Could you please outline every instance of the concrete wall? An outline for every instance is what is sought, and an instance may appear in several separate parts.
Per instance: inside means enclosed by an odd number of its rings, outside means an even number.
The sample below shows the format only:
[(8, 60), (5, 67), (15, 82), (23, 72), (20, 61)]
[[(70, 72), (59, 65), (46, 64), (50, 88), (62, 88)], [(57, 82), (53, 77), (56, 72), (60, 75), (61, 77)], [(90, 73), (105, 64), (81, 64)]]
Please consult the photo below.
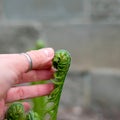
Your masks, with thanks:
[(73, 20), (77, 21), (79, 24), (86, 23), (96, 23), (94, 22), (101, 23), (115, 23), (120, 22), (120, 1), (118, 0), (73, 0), (49, 0), (10, 0), (12, 1), (6, 0), (2, 1), (0, 2), (4, 4), (3, 10), (4, 9), (5, 14), (9, 20), (10, 19), (15, 20), (15, 19), (20, 20), (30, 20), (28, 19), (35, 20), (39, 20), (43, 22), (49, 22), (56, 21), (67, 20), (67, 22)]
[(29, 50), (33, 48), (34, 48), (36, 40), (40, 39), (42, 32), (42, 27), (40, 23), (32, 23), (34, 22), (30, 23), (29, 22), (25, 23), (20, 23), (16, 22), (18, 23), (13, 22), (13, 23), (4, 22), (3, 24), (3, 21), (0, 25), (0, 53), (15, 53), (19, 52), (17, 53), (23, 52), (27, 50)]
[(106, 109), (106, 108), (108, 109), (115, 108), (120, 109), (120, 88), (120, 71), (119, 71), (112, 69), (106, 69), (102, 68), (100, 69), (93, 69), (89, 71), (75, 72), (69, 72), (69, 73), (65, 82), (62, 96), (61, 101), (61, 107), (68, 107), (72, 106), (80, 107), (78, 106), (90, 107), (97, 110), (97, 109), (101, 109), (102, 107)]
[(36, 19), (41, 21), (43, 22), (47, 21), (45, 22), (53, 21), (61, 19), (66, 19), (70, 18), (74, 16), (80, 16), (80, 15), (82, 12), (83, 7), (82, 6), (82, 1), (84, 0), (73, 0), (75, 1), (69, 0), (69, 2), (66, 0), (14, 0), (8, 1), (10, 0), (4, 0), (5, 11), (7, 18), (12, 19), (12, 20), (15, 19), (19, 20), (22, 19), (27, 20), (29, 19), (36, 20)]
[(46, 34), (48, 38), (50, 46), (51, 46), (57, 49), (64, 48), (68, 49), (71, 53), (72, 57), (73, 69), (77, 69), (79, 70), (83, 68), (89, 69), (90, 68), (97, 67), (99, 68), (104, 67), (119, 68), (120, 66), (119, 62), (120, 60), (120, 56), (119, 51), (120, 53), (120, 46), (119, 48), (120, 42), (119, 38), (120, 38), (119, 34), (120, 26), (118, 25), (97, 25), (95, 24), (91, 25), (89, 24), (85, 25), (79, 24), (81, 25), (67, 25), (50, 27), (45, 29), (46, 30)]

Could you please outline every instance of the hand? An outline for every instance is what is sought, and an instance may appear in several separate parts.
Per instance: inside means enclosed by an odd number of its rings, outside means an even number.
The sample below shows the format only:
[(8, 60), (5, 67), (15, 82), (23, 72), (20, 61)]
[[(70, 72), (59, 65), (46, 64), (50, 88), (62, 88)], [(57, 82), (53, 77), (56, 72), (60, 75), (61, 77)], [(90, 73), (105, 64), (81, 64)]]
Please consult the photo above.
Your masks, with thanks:
[[(29, 66), (29, 62), (26, 56), (22, 54), (1, 54), (0, 57), (0, 69), (1, 67), (0, 76), (0, 120), (4, 119), (4, 115), (7, 109), (7, 103), (12, 102), (23, 99), (32, 98), (34, 97), (48, 95), (54, 89), (54, 85), (52, 83), (46, 84), (32, 85), (34, 86), (28, 85), (30, 86), (20, 86), (20, 85), (15, 87), (15, 85), (23, 83), (33, 82), (39, 80), (48, 80), (53, 77), (54, 70), (52, 68), (52, 60), (54, 56), (54, 50), (51, 48), (43, 48), (45, 49), (36, 50), (27, 52), (30, 57), (32, 60), (32, 70), (29, 70), (28, 72)], [(23, 103), (24, 107), (26, 111), (30, 108), (30, 105), (27, 103)]]

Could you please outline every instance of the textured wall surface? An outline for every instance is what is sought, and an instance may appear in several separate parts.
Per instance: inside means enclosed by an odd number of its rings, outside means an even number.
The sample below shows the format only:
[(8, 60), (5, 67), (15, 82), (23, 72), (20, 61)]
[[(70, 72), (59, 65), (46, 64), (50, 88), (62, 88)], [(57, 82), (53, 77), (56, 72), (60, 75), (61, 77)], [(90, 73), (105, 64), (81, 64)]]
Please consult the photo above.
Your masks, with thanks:
[(19, 20), (22, 19), (26, 20), (30, 19), (35, 20), (39, 20), (43, 22), (49, 22), (56, 21), (65, 20), (69, 21), (70, 19), (78, 22), (79, 23), (88, 23), (92, 22), (93, 24), (94, 22), (101, 23), (115, 23), (120, 22), (120, 1), (118, 0), (73, 0), (75, 1), (71, 0), (10, 0), (12, 1), (7, 0), (1, 1), (1, 3), (3, 2), (4, 4), (4, 8), (3, 8), (7, 17), (8, 18), (13, 20), (15, 19)]
[(37, 41), (40, 37), (42, 32), (41, 27), (41, 25), (40, 24), (26, 23), (20, 23), (22, 24), (14, 23), (3, 23), (5, 24), (0, 24), (0, 53), (14, 53), (21, 52), (32, 49), (35, 45), (36, 39)]
[(14, 19), (22, 19), (26, 20), (29, 19), (36, 20), (36, 19), (44, 22), (47, 21), (53, 21), (61, 19), (68, 19), (75, 16), (80, 16), (80, 15), (82, 12), (83, 7), (82, 6), (82, 1), (84, 0), (73, 0), (75, 1), (69, 0), (69, 2), (66, 0), (14, 0), (8, 1), (10, 0), (4, 0), (5, 7), (5, 11), (8, 18), (13, 20)]
[(73, 67), (75, 66), (78, 69), (84, 68), (99, 67), (108, 67), (119, 68), (120, 66), (119, 62), (120, 60), (120, 53), (119, 55), (120, 49), (120, 34), (119, 36), (120, 26), (118, 25), (100, 25), (92, 24), (94, 25), (89, 24), (85, 25), (69, 25), (57, 26), (44, 29), (46, 30), (46, 34), (48, 38), (49, 45), (57, 49), (58, 48), (64, 48), (68, 49), (71, 53), (72, 57)]
[(91, 17), (93, 21), (98, 22), (113, 23), (120, 22), (120, 1), (118, 0), (91, 0), (92, 4), (91, 3), (92, 7), (91, 6), (92, 10), (92, 12), (91, 16), (93, 17)]

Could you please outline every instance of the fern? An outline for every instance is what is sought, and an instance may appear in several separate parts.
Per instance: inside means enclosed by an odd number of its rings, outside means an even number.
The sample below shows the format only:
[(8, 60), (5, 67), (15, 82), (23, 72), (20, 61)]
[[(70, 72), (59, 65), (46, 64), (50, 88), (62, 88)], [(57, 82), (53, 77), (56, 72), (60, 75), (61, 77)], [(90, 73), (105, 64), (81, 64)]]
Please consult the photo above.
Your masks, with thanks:
[(55, 84), (55, 88), (48, 98), (48, 103), (53, 103), (48, 110), (48, 112), (50, 115), (50, 120), (57, 120), (57, 115), (59, 104), (60, 99), (64, 83), (65, 77), (66, 79), (67, 72), (68, 72), (71, 60), (71, 57), (68, 51), (64, 50), (58, 50), (55, 54), (53, 61), (53, 65), (56, 70), (57, 70), (54, 75), (54, 79), (51, 81)]

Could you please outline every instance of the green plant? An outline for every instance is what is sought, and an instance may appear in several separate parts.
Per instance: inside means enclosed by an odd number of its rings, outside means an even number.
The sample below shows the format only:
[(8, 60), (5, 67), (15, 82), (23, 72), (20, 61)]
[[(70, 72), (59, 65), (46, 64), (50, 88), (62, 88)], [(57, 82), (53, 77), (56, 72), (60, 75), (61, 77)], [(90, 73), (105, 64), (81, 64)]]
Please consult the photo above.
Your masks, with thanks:
[[(45, 97), (42, 101), (41, 103), (41, 101), (37, 101), (37, 104), (40, 104), (41, 106), (39, 109), (40, 112), (41, 110), (41, 115), (40, 113), (38, 117), (38, 114), (33, 112), (28, 112), (30, 113), (26, 114), (25, 113), (22, 106), (19, 103), (19, 106), (17, 102), (16, 104), (13, 103), (8, 110), (7, 115), (7, 120), (47, 120), (45, 119), (53, 120), (57, 120), (57, 115), (59, 104), (60, 99), (64, 83), (65, 77), (66, 79), (67, 72), (68, 72), (71, 60), (71, 57), (68, 51), (64, 50), (59, 50), (55, 52), (55, 55), (53, 61), (53, 66), (56, 70), (56, 72), (54, 74), (54, 79), (50, 80), (55, 84), (55, 89), (52, 91), (50, 95), (46, 96)], [(13, 112), (17, 111), (16, 112), (16, 113)], [(18, 114), (17, 112), (18, 110)]]
[(64, 50), (60, 50), (56, 51), (53, 61), (53, 65), (56, 70), (55, 74), (54, 75), (54, 79), (52, 81), (55, 85), (55, 89), (53, 91), (48, 97), (47, 101), (48, 107), (45, 108), (47, 108), (46, 113), (48, 113), (50, 117), (50, 120), (57, 120), (57, 115), (59, 104), (60, 99), (64, 83), (65, 77), (66, 79), (67, 72), (68, 72), (71, 61), (71, 57), (68, 51)]
[(7, 111), (6, 115), (6, 119), (9, 120), (40, 120), (40, 119), (37, 113), (36, 113), (32, 111), (27, 112), (29, 113), (25, 113), (23, 105), (19, 102), (15, 102), (11, 104)]

